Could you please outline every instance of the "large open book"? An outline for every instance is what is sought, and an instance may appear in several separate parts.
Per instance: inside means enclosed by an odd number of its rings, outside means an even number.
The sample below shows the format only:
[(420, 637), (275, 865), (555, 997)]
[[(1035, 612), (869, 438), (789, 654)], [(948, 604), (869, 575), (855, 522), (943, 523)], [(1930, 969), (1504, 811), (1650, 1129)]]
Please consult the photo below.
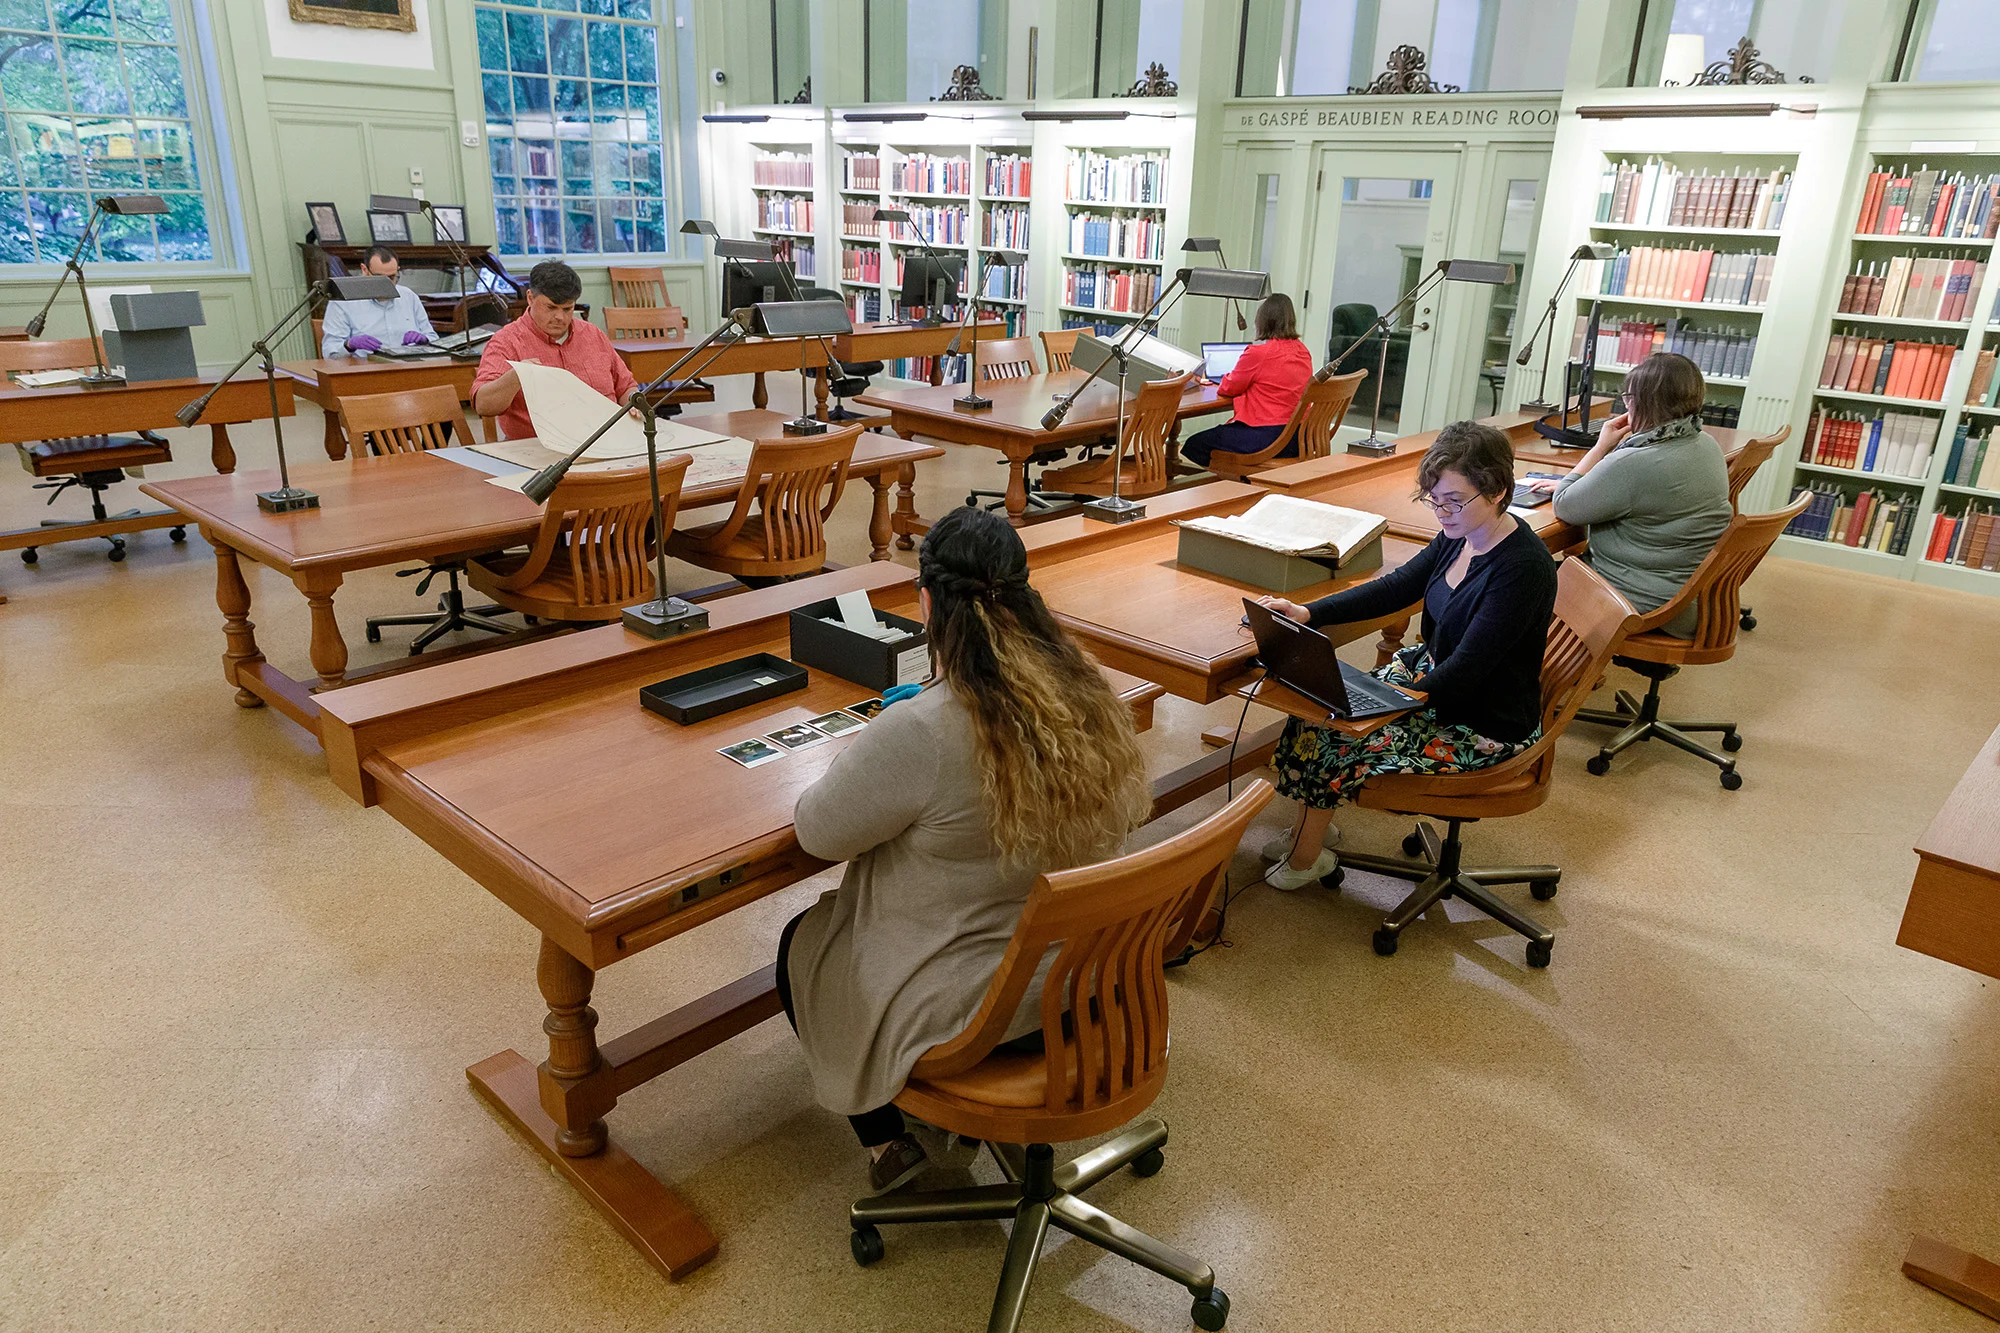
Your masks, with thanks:
[(1241, 515), (1226, 517), (1202, 517), (1177, 521), (1178, 526), (1228, 538), (1282, 554), (1342, 563), (1385, 533), (1387, 522), (1383, 516), (1289, 496), (1270, 494)]

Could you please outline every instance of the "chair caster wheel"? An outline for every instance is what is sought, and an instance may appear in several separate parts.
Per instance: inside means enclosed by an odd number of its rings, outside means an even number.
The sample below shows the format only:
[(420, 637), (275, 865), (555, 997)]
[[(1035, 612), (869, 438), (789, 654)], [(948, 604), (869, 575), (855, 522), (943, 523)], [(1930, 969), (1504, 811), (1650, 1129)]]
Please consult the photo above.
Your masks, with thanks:
[(381, 643), (381, 632), (378, 627), (371, 625), (366, 628), (365, 633), (366, 641), (370, 643)]
[(1730, 752), (1735, 752), (1741, 749), (1743, 742), (1742, 737), (1737, 732), (1728, 732), (1722, 737), (1721, 745), (1724, 750)]
[(177, 544), (185, 542), (186, 538), (185, 527), (174, 527), (169, 530), (169, 538), (171, 542)]
[(1413, 831), (1402, 839), (1401, 848), (1405, 856), (1414, 858), (1422, 855), (1424, 850), (1423, 841), (1419, 833)]
[(1161, 1149), (1155, 1148), (1143, 1154), (1132, 1162), (1130, 1169), (1135, 1176), (1142, 1178), (1150, 1177), (1158, 1173), (1164, 1166), (1164, 1155)]
[(126, 558), (127, 551), (123, 542), (119, 541), (114, 543), (107, 553), (107, 559), (114, 563), (121, 562)]
[(1743, 783), (1743, 779), (1741, 775), (1733, 770), (1726, 770), (1720, 773), (1720, 780), (1722, 787), (1726, 790), (1734, 791), (1740, 789)]
[(33, 565), (38, 563), (38, 552), (36, 548), (23, 548), (19, 556), (24, 564)]
[(968, 494), (964, 503), (965, 507), (972, 508), (977, 507), (978, 502), (976, 495)]
[(1398, 934), (1385, 928), (1375, 931), (1372, 938), (1374, 951), (1381, 956), (1391, 956), (1396, 953), (1398, 945)]
[(1529, 941), (1526, 950), (1526, 960), (1529, 966), (1535, 968), (1545, 968), (1550, 964), (1552, 946), (1550, 942), (1538, 941)]
[(1740, 617), (1739, 624), (1741, 629), (1747, 631), (1754, 630), (1757, 625), (1757, 621), (1754, 615), (1744, 612)]
[(1558, 891), (1558, 882), (1553, 880), (1539, 880), (1530, 882), (1530, 891), (1533, 898), (1539, 901), (1547, 901), (1555, 897)]
[(1610, 761), (1608, 757), (1601, 754), (1587, 759), (1586, 766), (1587, 771), (1594, 776), (1605, 776), (1610, 770)]
[(1194, 1301), (1191, 1308), (1191, 1318), (1198, 1328), (1212, 1333), (1225, 1327), (1230, 1305), (1228, 1296), (1219, 1288), (1212, 1288), (1209, 1294)]
[(886, 1251), (879, 1229), (872, 1225), (863, 1225), (853, 1230), (850, 1239), (851, 1252), (857, 1264), (862, 1267), (870, 1266), (881, 1259)]

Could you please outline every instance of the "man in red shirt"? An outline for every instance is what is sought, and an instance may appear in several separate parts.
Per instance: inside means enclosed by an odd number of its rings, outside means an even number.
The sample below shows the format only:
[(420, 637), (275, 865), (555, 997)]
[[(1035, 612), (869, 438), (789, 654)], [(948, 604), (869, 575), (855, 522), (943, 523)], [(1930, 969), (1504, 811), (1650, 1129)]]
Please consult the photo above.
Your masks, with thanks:
[(1181, 445), (1181, 456), (1198, 467), (1207, 467), (1213, 452), (1255, 453), (1272, 445), (1284, 431), (1312, 376), (1312, 356), (1298, 337), (1294, 305), (1288, 296), (1276, 292), (1260, 302), (1255, 319), (1256, 342), (1245, 349), (1230, 372), (1217, 385), (1218, 396), (1234, 400), (1232, 420), (1195, 434)]
[(474, 382), (473, 409), (481, 416), (498, 416), (501, 435), (510, 440), (535, 435), (512, 363), (525, 361), (567, 369), (604, 396), (623, 402), (638, 384), (606, 334), (586, 320), (577, 320), (575, 306), (583, 288), (575, 270), (558, 260), (537, 263), (528, 277), (527, 313), (498, 331), (486, 344)]

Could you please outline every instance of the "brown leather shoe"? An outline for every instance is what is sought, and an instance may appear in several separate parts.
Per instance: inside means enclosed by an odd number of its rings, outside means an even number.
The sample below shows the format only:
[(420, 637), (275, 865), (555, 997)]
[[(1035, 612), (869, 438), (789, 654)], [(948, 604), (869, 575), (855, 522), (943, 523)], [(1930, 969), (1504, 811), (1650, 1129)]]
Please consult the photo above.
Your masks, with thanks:
[(905, 1135), (892, 1141), (879, 1158), (872, 1158), (869, 1169), (872, 1188), (875, 1194), (888, 1193), (909, 1183), (921, 1172), (927, 1163), (927, 1156), (923, 1147), (912, 1137)]

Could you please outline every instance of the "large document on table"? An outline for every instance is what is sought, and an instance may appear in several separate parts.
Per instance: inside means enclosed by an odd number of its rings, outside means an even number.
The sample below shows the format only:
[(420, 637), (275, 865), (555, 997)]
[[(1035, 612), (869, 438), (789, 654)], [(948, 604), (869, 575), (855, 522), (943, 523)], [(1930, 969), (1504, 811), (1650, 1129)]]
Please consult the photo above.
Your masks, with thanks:
[[(566, 369), (516, 361), (513, 365), (537, 439), (545, 448), (567, 455), (619, 409), (617, 403), (592, 388)], [(583, 459), (601, 460), (631, 458), (646, 453), (642, 423), (628, 413), (582, 454)], [(730, 438), (661, 421), (657, 423), (657, 446), (662, 455)]]

